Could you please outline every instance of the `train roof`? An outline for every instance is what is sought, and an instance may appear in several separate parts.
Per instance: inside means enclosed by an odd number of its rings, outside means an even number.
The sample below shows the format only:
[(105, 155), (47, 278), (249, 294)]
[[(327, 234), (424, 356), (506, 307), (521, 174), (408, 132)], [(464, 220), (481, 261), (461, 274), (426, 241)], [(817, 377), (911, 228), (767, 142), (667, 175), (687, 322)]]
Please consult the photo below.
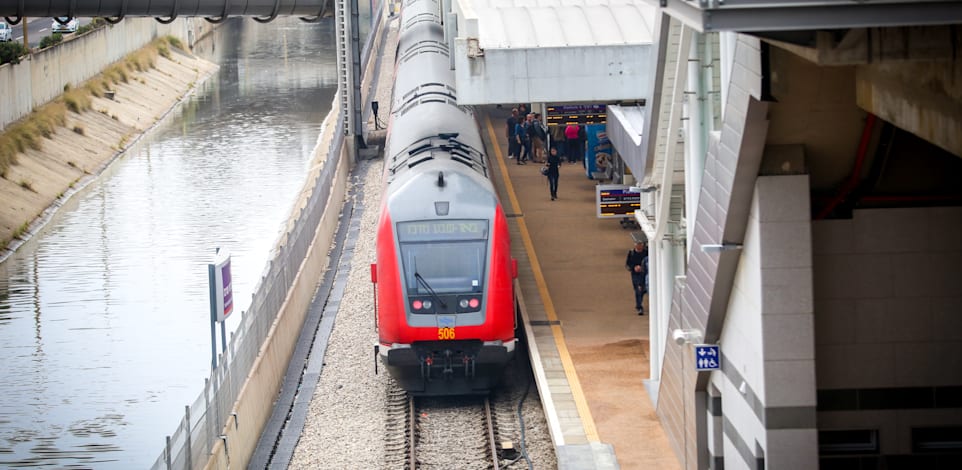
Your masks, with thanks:
[(425, 163), (438, 160), (448, 160), (454, 164), (456, 169), (463, 171), (469, 171), (477, 174), (485, 179), (489, 179), (486, 155), (480, 150), (458, 139), (459, 133), (442, 133), (422, 138), (415, 141), (390, 158), (387, 163), (388, 183), (392, 182), (404, 173), (422, 168)]

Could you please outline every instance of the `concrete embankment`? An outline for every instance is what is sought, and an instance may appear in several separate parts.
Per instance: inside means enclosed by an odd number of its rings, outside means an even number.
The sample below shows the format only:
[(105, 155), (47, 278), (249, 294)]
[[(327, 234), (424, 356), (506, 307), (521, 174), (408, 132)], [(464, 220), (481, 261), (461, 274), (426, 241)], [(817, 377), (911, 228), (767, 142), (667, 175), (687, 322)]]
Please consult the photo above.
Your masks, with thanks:
[[(4, 259), (43, 225), (70, 196), (92, 180), (168, 113), (198, 84), (216, 70), (217, 65), (170, 46), (169, 57), (157, 56), (154, 67), (141, 71), (131, 70), (126, 81), (111, 85), (113, 95), (100, 97), (93, 96), (90, 110), (79, 113), (67, 111), (65, 125), (56, 128), (49, 138), (39, 138), (40, 150), (28, 149), (16, 156), (16, 162), (5, 169), (0, 181), (0, 262)], [(8, 126), (9, 133), (16, 126)]]

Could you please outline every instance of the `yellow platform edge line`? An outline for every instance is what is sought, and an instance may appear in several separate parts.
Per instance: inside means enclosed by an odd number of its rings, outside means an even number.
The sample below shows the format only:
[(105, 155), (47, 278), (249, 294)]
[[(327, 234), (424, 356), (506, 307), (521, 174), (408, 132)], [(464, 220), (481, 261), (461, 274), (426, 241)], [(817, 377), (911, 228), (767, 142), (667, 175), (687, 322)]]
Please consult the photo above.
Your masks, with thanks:
[[(563, 331), (559, 325), (554, 324), (551, 328), (560, 359), (585, 431), (586, 437), (589, 442), (600, 442), (594, 422), (589, 407), (565, 342)], [(534, 274), (535, 281), (542, 299), (548, 320), (554, 322), (558, 320), (532, 241), (523, 217), (517, 217), (519, 231)], [(521, 208), (508, 173), (506, 166), (495, 132), (488, 114), (484, 113), (485, 124), (488, 131), (491, 144), (491, 149), (497, 161), (513, 211), (521, 214)]]

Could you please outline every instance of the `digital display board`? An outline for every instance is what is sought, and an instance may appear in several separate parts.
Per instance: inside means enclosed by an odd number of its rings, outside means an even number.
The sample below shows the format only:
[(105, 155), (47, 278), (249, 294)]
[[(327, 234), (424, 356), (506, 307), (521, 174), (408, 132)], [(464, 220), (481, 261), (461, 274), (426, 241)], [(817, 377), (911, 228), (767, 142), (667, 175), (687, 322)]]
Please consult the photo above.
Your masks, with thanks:
[(607, 117), (605, 104), (588, 104), (584, 105), (560, 105), (556, 106), (552, 105), (546, 106), (546, 115), (545, 124), (563, 126), (570, 124), (586, 125), (587, 124), (605, 124)]
[(596, 185), (596, 194), (597, 218), (621, 218), (633, 216), (635, 211), (640, 209), (640, 192), (632, 191), (629, 186), (621, 185)]
[(399, 242), (440, 241), (473, 240), (486, 239), (488, 231), (488, 222), (484, 220), (430, 220), (403, 222), (396, 224)]

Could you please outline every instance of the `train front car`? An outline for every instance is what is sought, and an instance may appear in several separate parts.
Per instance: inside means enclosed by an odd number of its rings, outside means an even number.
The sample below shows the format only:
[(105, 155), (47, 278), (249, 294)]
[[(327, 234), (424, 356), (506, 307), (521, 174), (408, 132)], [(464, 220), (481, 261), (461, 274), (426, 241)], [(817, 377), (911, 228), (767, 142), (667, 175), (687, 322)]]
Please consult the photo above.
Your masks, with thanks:
[(401, 387), (414, 395), (484, 394), (497, 384), (516, 346), (513, 282), (518, 267), (510, 255), (510, 240), (506, 219), (488, 174), (488, 166), (477, 124), (469, 108), (458, 107), (448, 53), (438, 19), (439, 3), (433, 0), (413, 0), (403, 3), (391, 119), (385, 153), (385, 188), (377, 235), (377, 261), (372, 273), (376, 286), (380, 359)]

